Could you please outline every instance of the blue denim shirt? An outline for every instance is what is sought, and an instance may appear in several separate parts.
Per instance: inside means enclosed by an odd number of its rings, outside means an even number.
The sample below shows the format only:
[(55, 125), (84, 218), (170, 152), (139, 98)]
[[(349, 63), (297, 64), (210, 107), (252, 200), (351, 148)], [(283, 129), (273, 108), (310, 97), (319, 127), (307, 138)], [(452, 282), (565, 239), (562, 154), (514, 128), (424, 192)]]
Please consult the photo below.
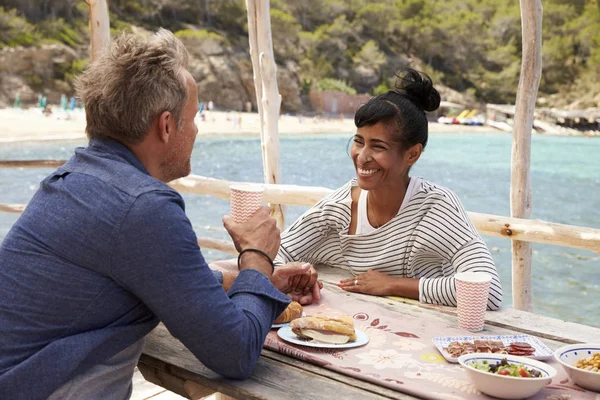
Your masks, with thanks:
[(64, 382), (113, 356), (145, 336), (161, 321), (203, 364), (225, 377), (244, 378), (250, 374), (260, 354), (264, 340), (273, 321), (290, 301), (257, 270), (242, 270), (228, 293), (224, 291), (202, 256), (191, 224), (184, 211), (184, 201), (175, 190), (150, 176), (143, 166), (125, 146), (110, 140), (91, 140), (88, 147), (77, 149), (70, 161), (45, 179), (22, 215), (5, 238), (0, 249), (0, 399), (45, 399)]

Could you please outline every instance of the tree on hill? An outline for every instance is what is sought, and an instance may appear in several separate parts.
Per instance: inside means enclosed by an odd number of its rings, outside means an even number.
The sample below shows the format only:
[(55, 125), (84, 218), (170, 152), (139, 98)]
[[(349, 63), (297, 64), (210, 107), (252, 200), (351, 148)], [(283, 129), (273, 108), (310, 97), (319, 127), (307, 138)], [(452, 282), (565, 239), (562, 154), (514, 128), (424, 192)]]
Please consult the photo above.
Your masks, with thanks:
[[(305, 0), (301, 1), (271, 0), (271, 18), (277, 62), (283, 65), (291, 61), (300, 67), (295, 73), (305, 89), (315, 82), (328, 78), (347, 82), (352, 88), (371, 93), (389, 87), (389, 79), (395, 69), (407, 63), (423, 66), (435, 76), (442, 77), (444, 84), (456, 90), (473, 92), (481, 101), (497, 103), (514, 102), (520, 67), (521, 37), (520, 9), (518, 0)], [(600, 0), (545, 0), (543, 26), (543, 73), (540, 88), (541, 97), (563, 92), (564, 97), (580, 97), (582, 89), (600, 79)], [(245, 0), (110, 0), (111, 27), (113, 33), (136, 25), (154, 31), (160, 26), (176, 31), (190, 29), (212, 32), (226, 39), (233, 51), (247, 52), (247, 26)], [(0, 13), (0, 47), (15, 46), (32, 46), (44, 43), (63, 43), (75, 48), (88, 44), (88, 19), (87, 6), (83, 0), (4, 0)]]

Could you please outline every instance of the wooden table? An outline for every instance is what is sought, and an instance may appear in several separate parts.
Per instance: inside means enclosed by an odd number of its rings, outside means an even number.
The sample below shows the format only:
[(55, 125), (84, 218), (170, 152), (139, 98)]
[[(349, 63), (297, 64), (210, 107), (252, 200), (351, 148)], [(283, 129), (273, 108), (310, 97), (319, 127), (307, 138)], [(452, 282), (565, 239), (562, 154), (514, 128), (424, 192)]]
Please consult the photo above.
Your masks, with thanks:
[[(268, 399), (414, 399), (415, 397), (351, 377), (264, 349), (256, 367), (250, 378), (244, 381), (226, 379), (206, 368), (161, 324), (149, 336), (138, 366), (146, 379), (185, 397), (197, 399), (218, 391), (220, 398)], [(487, 311), (486, 316), (486, 331), (482, 334), (529, 334), (537, 336), (553, 350), (567, 343), (595, 342), (600, 335), (600, 329), (516, 310), (508, 307), (497, 311)], [(355, 294), (358, 298), (381, 305), (402, 315), (409, 315), (421, 318), (442, 320), (451, 325), (456, 325), (455, 308), (423, 304), (413, 300), (370, 296)], [(351, 275), (346, 271), (321, 265), (318, 269), (320, 278), (329, 290), (339, 290), (335, 284), (341, 279)]]

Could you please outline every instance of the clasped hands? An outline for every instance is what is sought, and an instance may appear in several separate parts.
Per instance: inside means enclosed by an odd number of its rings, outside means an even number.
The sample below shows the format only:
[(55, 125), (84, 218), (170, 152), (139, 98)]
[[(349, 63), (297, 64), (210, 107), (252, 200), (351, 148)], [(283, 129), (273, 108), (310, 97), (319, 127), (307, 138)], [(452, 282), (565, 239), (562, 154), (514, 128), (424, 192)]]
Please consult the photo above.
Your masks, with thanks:
[(318, 279), (318, 273), (311, 264), (302, 262), (290, 262), (281, 267), (276, 268), (272, 276), (271, 282), (275, 287), (294, 301), (304, 305), (320, 302), (320, 290), (324, 286)]
[[(257, 269), (268, 277), (276, 288), (293, 300), (305, 305), (319, 301), (322, 283), (318, 281), (318, 274), (311, 264), (300, 262), (293, 262), (277, 268), (271, 273), (271, 266), (262, 255), (247, 251), (243, 256), (244, 263), (240, 266), (240, 270), (247, 268)], [(238, 252), (244, 249), (252, 248), (261, 250), (272, 260), (277, 254), (280, 243), (280, 232), (275, 223), (275, 219), (270, 216), (268, 207), (260, 207), (249, 220), (244, 223), (236, 223), (229, 215), (223, 218), (224, 226), (230, 235)]]

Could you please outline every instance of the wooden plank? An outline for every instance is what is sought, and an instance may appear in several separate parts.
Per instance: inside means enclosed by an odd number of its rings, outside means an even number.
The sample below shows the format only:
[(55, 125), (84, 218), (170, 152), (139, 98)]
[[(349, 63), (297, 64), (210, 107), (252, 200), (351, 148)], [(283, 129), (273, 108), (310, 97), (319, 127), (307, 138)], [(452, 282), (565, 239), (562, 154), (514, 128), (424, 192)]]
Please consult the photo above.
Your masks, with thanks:
[[(273, 352), (265, 350), (256, 367), (250, 378), (243, 381), (226, 379), (206, 368), (176, 339), (171, 336), (162, 324), (149, 334), (143, 354), (139, 362), (141, 371), (146, 367), (174, 376), (181, 382), (190, 381), (232, 397), (248, 399), (315, 398), (316, 393), (322, 399), (414, 399), (392, 390), (374, 385), (368, 385), (364, 382), (307, 363), (304, 369), (299, 369), (295, 363), (306, 364), (281, 355), (273, 356)], [(162, 381), (166, 385), (173, 385), (173, 392), (179, 390), (177, 381)], [(289, 359), (288, 363), (281, 362), (280, 356)], [(346, 385), (339, 385), (343, 381)], [(171, 390), (170, 386), (163, 386)]]
[(234, 255), (239, 255), (235, 247), (231, 241), (227, 241), (215, 239), (204, 237), (199, 237), (197, 240), (200, 247), (203, 248), (208, 248), (220, 251), (226, 253)]
[(213, 396), (212, 399), (223, 400), (227, 400), (228, 396), (223, 395), (218, 393), (215, 393), (214, 390), (204, 387), (194, 382), (188, 380), (184, 382), (184, 387), (189, 396), (191, 400), (197, 400), (204, 399), (209, 396)]
[(26, 205), (24, 204), (16, 204), (0, 203), (0, 212), (5, 212), (18, 214), (22, 213), (25, 209)]
[[(600, 229), (590, 228), (553, 223), (544, 221), (507, 217), (481, 213), (467, 212), (480, 234), (523, 241), (557, 245), (587, 250), (600, 254)], [(265, 189), (263, 196), (266, 203), (308, 206), (312, 205), (333, 191), (326, 188), (291, 185), (270, 184), (261, 184)], [(229, 185), (240, 182), (221, 180), (194, 175), (170, 182), (169, 185), (181, 193), (198, 194), (206, 194), (223, 199), (229, 200)], [(233, 248), (225, 242), (212, 239), (204, 238), (206, 244), (202, 247), (211, 248), (233, 254)], [(10, 205), (0, 205), (0, 211), (20, 213), (26, 205), (15, 204)], [(36, 168), (49, 166), (43, 160), (27, 162), (27, 167)], [(16, 161), (3, 161), (7, 165)], [(62, 164), (63, 160), (52, 160)], [(19, 167), (26, 167), (19, 163)]]
[[(480, 234), (485, 235), (523, 241), (550, 244), (583, 249), (595, 252), (600, 254), (600, 229), (575, 226), (554, 223), (538, 220), (515, 218), (480, 213), (468, 212), (468, 214)], [(329, 189), (320, 187), (311, 187), (291, 185), (276, 185), (264, 184), (265, 191), (262, 196), (266, 202), (280, 204), (307, 206), (311, 206), (333, 191)], [(222, 180), (194, 175), (193, 175), (170, 182), (170, 186), (182, 193), (199, 194), (207, 194), (227, 200), (229, 199), (229, 185), (240, 182)]]
[(215, 395), (215, 400), (232, 400), (235, 398), (222, 394), (223, 393), (218, 393), (216, 394)]
[[(522, 28), (522, 63), (516, 102), (511, 163), (511, 182), (510, 199), (511, 217), (526, 218), (531, 218), (532, 198), (530, 171), (531, 143), (531, 132), (533, 125), (535, 106), (542, 70), (542, 9), (541, 0), (520, 0)], [(533, 311), (533, 291), (532, 248), (531, 243), (513, 239), (512, 246), (512, 268), (513, 306), (517, 309), (529, 311)]]
[(130, 400), (145, 400), (149, 398), (152, 398), (161, 393), (167, 391), (166, 389), (147, 380), (144, 377), (139, 369), (140, 368), (136, 368), (133, 377), (132, 382), (133, 388)]
[[(268, 184), (256, 183), (264, 187), (263, 199), (267, 202), (295, 205), (311, 206), (333, 191), (327, 188), (317, 187), (276, 184)], [(182, 193), (197, 194), (208, 194), (225, 200), (229, 200), (229, 186), (233, 184), (246, 182), (241, 182), (222, 180), (196, 175), (191, 175), (173, 181), (168, 184)]]
[(0, 160), (0, 168), (57, 168), (63, 165), (67, 161), (63, 160)]
[(600, 254), (600, 229), (589, 228), (548, 222), (539, 220), (518, 218), (505, 217), (487, 214), (468, 212), (468, 215), (479, 232), (484, 235), (507, 238), (515, 240), (565, 246), (587, 250)]
[[(180, 378), (165, 371), (143, 362), (140, 360), (138, 363), (138, 368), (146, 381), (150, 382), (155, 385), (157, 385), (181, 396), (189, 399), (190, 397), (185, 387), (186, 380)], [(215, 393), (211, 389), (208, 394)]]

